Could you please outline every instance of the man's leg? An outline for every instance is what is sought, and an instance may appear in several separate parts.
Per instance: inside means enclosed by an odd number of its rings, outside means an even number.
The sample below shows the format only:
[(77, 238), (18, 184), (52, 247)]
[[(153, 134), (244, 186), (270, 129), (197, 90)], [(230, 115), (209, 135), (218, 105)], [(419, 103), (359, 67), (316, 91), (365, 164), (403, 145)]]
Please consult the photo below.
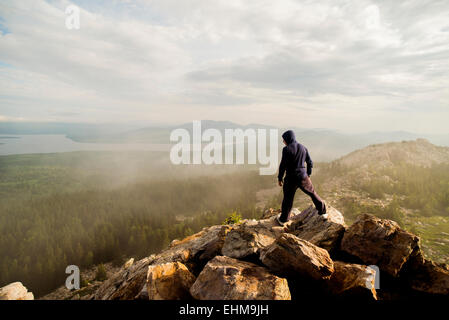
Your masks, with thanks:
[(285, 178), (284, 180), (283, 189), (284, 197), (282, 203), (282, 212), (280, 218), (281, 222), (285, 222), (288, 221), (293, 204), (295, 194), (296, 190), (298, 187), (297, 182), (289, 180), (290, 179)]
[(321, 213), (326, 213), (322, 211), (326, 210), (325, 209), (325, 204), (316, 192), (313, 185), (311, 180), (310, 177), (305, 177), (307, 178), (302, 179), (299, 186), (301, 190), (311, 198), (314, 204), (316, 209)]

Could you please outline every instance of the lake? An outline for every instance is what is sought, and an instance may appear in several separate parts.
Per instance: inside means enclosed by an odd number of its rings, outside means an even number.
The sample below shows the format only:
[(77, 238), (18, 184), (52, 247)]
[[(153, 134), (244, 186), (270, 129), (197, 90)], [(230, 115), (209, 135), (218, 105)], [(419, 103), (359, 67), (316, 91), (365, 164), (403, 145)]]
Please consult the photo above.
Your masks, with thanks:
[(32, 154), (33, 153), (53, 153), (79, 151), (169, 151), (172, 145), (168, 144), (151, 144), (137, 143), (117, 144), (95, 143), (84, 143), (76, 142), (68, 138), (64, 135), (0, 135), (0, 155)]

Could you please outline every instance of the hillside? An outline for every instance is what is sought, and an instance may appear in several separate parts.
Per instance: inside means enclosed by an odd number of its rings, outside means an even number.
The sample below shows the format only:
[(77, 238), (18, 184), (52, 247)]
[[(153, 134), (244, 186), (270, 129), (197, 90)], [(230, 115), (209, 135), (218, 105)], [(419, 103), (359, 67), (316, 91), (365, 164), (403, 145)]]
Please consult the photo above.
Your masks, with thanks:
[[(448, 238), (449, 224), (449, 148), (436, 146), (423, 139), (412, 141), (396, 142), (372, 145), (353, 152), (328, 164), (320, 164), (312, 177), (319, 192), (330, 204), (337, 206), (343, 211), (348, 222), (353, 222), (359, 214), (367, 212), (397, 221), (405, 228), (419, 234), (423, 239), (423, 252), (429, 257), (437, 261), (449, 263), (449, 242)], [(303, 197), (299, 196), (298, 201), (303, 201)]]
[(449, 163), (449, 148), (434, 145), (425, 139), (418, 139), (413, 141), (392, 142), (380, 144), (371, 145), (365, 148), (354, 151), (336, 160), (335, 163), (339, 165), (353, 167), (363, 170), (370, 168), (380, 168), (391, 167), (399, 164), (404, 163), (427, 167), (433, 164)]

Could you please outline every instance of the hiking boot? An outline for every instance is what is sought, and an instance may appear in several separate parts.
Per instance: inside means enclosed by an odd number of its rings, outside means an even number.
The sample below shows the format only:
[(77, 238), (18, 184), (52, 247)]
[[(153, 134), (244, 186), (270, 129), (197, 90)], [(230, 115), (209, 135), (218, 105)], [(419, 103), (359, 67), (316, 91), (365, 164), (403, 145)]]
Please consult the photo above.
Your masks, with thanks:
[(327, 210), (326, 206), (326, 202), (323, 201), (323, 208), (322, 210), (318, 212), (318, 216), (319, 215), (323, 216), (326, 215)]

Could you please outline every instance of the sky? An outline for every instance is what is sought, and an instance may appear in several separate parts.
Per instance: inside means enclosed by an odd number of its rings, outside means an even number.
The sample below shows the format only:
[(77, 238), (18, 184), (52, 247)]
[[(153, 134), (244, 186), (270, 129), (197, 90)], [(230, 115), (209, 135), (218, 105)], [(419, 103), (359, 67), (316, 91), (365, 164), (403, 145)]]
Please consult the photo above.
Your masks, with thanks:
[[(283, 127), (322, 128), (351, 132), (400, 130), (433, 134), (448, 133), (449, 105), (449, 1), (427, 0), (396, 1), (384, 0), (301, 1), (285, 0), (135, 0), (74, 1), (58, 0), (1, 0), (0, 5), (0, 121), (47, 121), (160, 125), (181, 123), (204, 119), (233, 121), (241, 124), (260, 123)], [(66, 9), (70, 4), (80, 7), (80, 30), (66, 28)]]

